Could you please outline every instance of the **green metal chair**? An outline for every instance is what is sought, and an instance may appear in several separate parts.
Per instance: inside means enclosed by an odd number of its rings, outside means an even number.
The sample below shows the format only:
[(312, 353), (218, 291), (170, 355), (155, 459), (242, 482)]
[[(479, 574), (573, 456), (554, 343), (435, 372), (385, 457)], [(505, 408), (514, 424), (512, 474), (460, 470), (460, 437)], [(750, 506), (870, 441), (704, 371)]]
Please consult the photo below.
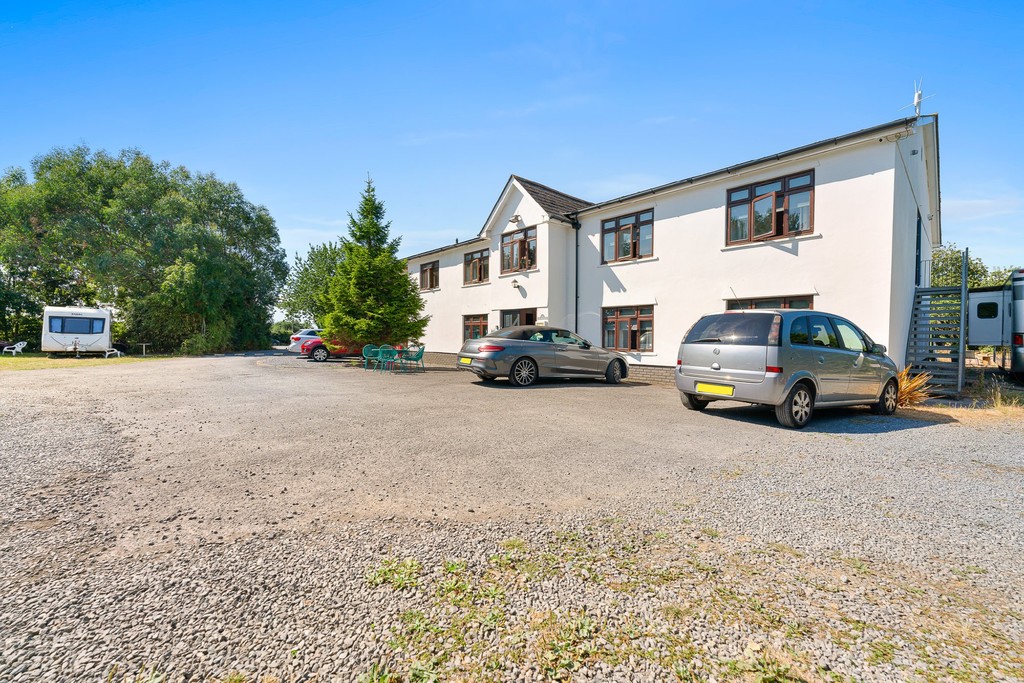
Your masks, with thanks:
[(415, 350), (407, 349), (404, 354), (401, 354), (398, 359), (400, 369), (407, 372), (410, 368), (414, 369), (418, 367), (425, 371), (425, 366), (423, 361), (424, 347), (419, 345)]
[(393, 368), (399, 352), (393, 347), (389, 345), (381, 345), (378, 350), (378, 355), (375, 361), (374, 371), (390, 372)]
[(378, 356), (378, 346), (373, 344), (366, 344), (362, 350), (363, 364), (364, 370), (370, 369), (370, 362), (373, 361), (375, 362)]

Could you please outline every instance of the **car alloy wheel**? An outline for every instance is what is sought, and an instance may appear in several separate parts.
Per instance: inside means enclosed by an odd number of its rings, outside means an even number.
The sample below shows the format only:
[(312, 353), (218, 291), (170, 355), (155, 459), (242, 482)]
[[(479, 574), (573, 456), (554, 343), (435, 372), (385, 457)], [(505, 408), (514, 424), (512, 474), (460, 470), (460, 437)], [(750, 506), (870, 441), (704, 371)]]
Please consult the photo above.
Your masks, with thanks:
[(877, 403), (871, 405), (871, 411), (876, 414), (885, 415), (892, 415), (896, 410), (898, 406), (899, 396), (899, 390), (895, 379), (890, 379), (886, 384)]
[(329, 356), (329, 351), (324, 347), (318, 347), (314, 349), (311, 355), (312, 359), (317, 362), (323, 362), (327, 360)]
[(510, 379), (513, 384), (520, 386), (528, 386), (534, 383), (537, 378), (537, 366), (531, 359), (525, 358), (517, 361), (513, 366), (510, 375)]

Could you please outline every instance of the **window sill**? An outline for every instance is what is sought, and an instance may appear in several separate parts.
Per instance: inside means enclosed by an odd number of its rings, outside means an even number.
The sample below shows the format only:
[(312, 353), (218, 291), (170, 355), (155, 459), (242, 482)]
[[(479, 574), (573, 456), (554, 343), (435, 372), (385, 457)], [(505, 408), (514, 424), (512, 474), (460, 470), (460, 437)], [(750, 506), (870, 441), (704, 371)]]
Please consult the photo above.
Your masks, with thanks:
[(772, 245), (779, 245), (783, 246), (805, 241), (821, 239), (822, 235), (819, 233), (812, 233), (812, 234), (776, 239), (761, 240), (739, 244), (731, 245), (727, 245), (719, 250), (723, 252), (741, 250)]
[(435, 292), (440, 291), (440, 287), (434, 287), (436, 288), (420, 289), (419, 288), (419, 292), (424, 293)]
[(626, 259), (617, 261), (605, 262), (600, 263), (599, 266), (604, 267), (611, 267), (626, 266), (641, 263), (656, 262), (661, 260), (657, 257), (652, 256), (638, 259)]
[(461, 286), (464, 288), (468, 288), (489, 285), (491, 281), (487, 280), (489, 281), (475, 282), (465, 283)]
[(513, 277), (525, 274), (527, 274), (539, 271), (539, 267), (533, 267), (535, 268), (513, 271), (509, 271), (501, 273), (498, 277), (503, 278)]

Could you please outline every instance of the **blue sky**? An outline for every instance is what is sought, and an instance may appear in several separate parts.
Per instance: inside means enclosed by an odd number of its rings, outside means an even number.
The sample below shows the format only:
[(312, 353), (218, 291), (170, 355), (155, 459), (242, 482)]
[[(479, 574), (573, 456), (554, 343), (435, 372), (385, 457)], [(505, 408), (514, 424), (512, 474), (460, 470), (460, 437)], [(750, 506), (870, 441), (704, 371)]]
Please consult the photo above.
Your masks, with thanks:
[(367, 176), (372, 176), (407, 255), (476, 235), (511, 172), (595, 202), (907, 116), (915, 79), (924, 78), (924, 113), (940, 113), (944, 237), (994, 266), (1024, 265), (1024, 151), (1020, 123), (1024, 90), (1024, 5), (1014, 2), (965, 3), (821, 2), (766, 3), (602, 2), (187, 2), (0, 2), (0, 56), (4, 64), (0, 113), (0, 167), (23, 166), (52, 148), (83, 144), (113, 152), (132, 146), (162, 160), (237, 182), (250, 200), (270, 208), (290, 258), (342, 233)]

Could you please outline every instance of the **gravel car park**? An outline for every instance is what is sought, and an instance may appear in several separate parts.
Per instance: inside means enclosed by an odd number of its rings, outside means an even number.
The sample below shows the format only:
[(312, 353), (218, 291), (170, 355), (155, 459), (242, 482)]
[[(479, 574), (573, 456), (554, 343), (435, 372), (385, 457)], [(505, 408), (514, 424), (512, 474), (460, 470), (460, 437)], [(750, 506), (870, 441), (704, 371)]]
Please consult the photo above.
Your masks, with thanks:
[(736, 680), (770, 671), (804, 681), (1019, 680), (1024, 677), (1023, 473), (1019, 453), (1024, 424), (1014, 412), (933, 409), (878, 416), (861, 407), (822, 411), (803, 431), (781, 429), (766, 410), (722, 401), (708, 406), (705, 415), (681, 411), (674, 386), (548, 382), (527, 393), (503, 383), (466, 382), (460, 372), (440, 369), (400, 376), (268, 356), (176, 359), (99, 367), (1, 373), (5, 396), (0, 413), (0, 681), (225, 680), (349, 681), (386, 674), (398, 680)]

